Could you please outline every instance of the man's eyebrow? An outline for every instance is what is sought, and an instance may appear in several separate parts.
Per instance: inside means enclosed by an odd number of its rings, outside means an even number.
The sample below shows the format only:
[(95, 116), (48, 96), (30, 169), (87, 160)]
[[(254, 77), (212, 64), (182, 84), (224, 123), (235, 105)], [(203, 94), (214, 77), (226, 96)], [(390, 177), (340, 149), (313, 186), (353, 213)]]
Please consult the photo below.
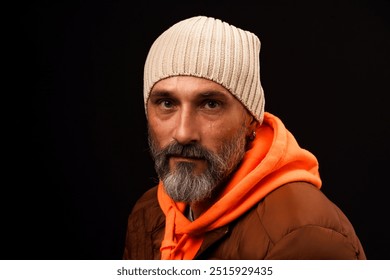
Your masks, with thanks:
[(173, 95), (168, 91), (162, 90), (154, 90), (156, 91), (151, 91), (150, 93), (150, 97), (168, 97)]
[(230, 93), (221, 92), (223, 91), (211, 90), (213, 91), (208, 91), (202, 92), (198, 95), (205, 97), (226, 97), (227, 93), (228, 94)]

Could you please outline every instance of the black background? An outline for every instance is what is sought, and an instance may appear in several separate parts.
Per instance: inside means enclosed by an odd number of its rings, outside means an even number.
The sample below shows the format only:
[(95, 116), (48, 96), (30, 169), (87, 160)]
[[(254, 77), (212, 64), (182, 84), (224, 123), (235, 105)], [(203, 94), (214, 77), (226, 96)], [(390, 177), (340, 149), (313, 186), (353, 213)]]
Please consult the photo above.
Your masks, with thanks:
[(205, 15), (216, 17), (257, 34), (262, 42), (261, 57), (261, 76), (266, 98), (266, 110), (280, 117), (302, 146), (315, 154), (319, 159), (324, 191), (347, 215), (355, 227), (369, 259), (389, 259), (390, 239), (388, 234), (389, 144), (389, 96), (390, 4), (384, 0), (344, 0), (337, 1), (240, 1), (211, 4), (207, 1), (156, 2), (110, 1), (33, 1), (2, 10), (11, 17), (3, 27), (3, 56), (5, 73), (3, 77), (3, 150), (4, 159), (1, 207), (2, 259), (121, 259), (123, 249), (127, 217), (136, 199), (155, 182), (155, 173), (147, 149), (142, 87), (142, 71), (147, 52), (154, 39), (173, 23), (190, 16)]

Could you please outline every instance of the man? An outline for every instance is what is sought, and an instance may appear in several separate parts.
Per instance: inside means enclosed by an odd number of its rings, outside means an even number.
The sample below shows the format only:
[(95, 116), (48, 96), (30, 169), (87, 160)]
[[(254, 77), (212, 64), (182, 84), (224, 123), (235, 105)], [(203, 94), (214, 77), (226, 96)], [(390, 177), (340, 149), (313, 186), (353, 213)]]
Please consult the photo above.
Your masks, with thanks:
[(322, 182), (319, 174), (317, 158), (311, 153), (300, 147), (293, 136), (278, 117), (264, 111), (264, 95), (260, 80), (259, 65), (260, 41), (256, 35), (214, 18), (202, 16), (197, 16), (180, 21), (161, 34), (152, 45), (147, 57), (144, 70), (144, 99), (149, 132), (150, 149), (160, 181), (158, 185), (150, 189), (138, 200), (129, 217), (123, 259), (366, 259), (364, 251), (351, 223), (338, 207), (329, 200), (320, 190)]

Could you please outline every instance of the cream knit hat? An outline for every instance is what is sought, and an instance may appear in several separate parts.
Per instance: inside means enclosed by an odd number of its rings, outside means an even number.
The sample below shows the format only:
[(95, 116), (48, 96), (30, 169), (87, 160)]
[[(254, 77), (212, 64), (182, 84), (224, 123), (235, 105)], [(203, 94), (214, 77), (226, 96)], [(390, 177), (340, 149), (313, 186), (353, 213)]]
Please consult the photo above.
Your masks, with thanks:
[(159, 36), (152, 45), (147, 56), (144, 69), (144, 96), (145, 108), (151, 90), (155, 83), (161, 80), (172, 76), (185, 75), (206, 78), (222, 85), (234, 95), (252, 114), (262, 124), (264, 112), (264, 95), (260, 80), (260, 67), (259, 63), (260, 47), (260, 40), (255, 34), (235, 27), (218, 19), (204, 16), (196, 16), (181, 21), (173, 25)]

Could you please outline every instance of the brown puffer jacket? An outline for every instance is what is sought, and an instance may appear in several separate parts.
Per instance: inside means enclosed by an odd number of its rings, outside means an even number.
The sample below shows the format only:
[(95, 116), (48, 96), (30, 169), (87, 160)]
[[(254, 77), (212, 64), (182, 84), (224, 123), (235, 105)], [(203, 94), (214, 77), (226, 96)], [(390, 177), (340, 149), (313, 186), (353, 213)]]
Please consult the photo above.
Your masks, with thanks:
[[(318, 188), (303, 182), (296, 182), (287, 184), (275, 190), (268, 195), (259, 203), (245, 214), (232, 223), (207, 233), (201, 247), (196, 255), (196, 259), (248, 259), (252, 260), (259, 259), (279, 260), (298, 259), (302, 260), (317, 259), (329, 259), (333, 260), (348, 259), (366, 259), (364, 251), (351, 223), (341, 210), (324, 195)], [(123, 259), (141, 260), (154, 259), (160, 259), (160, 246), (164, 235), (165, 217), (157, 201), (156, 186), (145, 193), (135, 205), (132, 212), (129, 216)]]

